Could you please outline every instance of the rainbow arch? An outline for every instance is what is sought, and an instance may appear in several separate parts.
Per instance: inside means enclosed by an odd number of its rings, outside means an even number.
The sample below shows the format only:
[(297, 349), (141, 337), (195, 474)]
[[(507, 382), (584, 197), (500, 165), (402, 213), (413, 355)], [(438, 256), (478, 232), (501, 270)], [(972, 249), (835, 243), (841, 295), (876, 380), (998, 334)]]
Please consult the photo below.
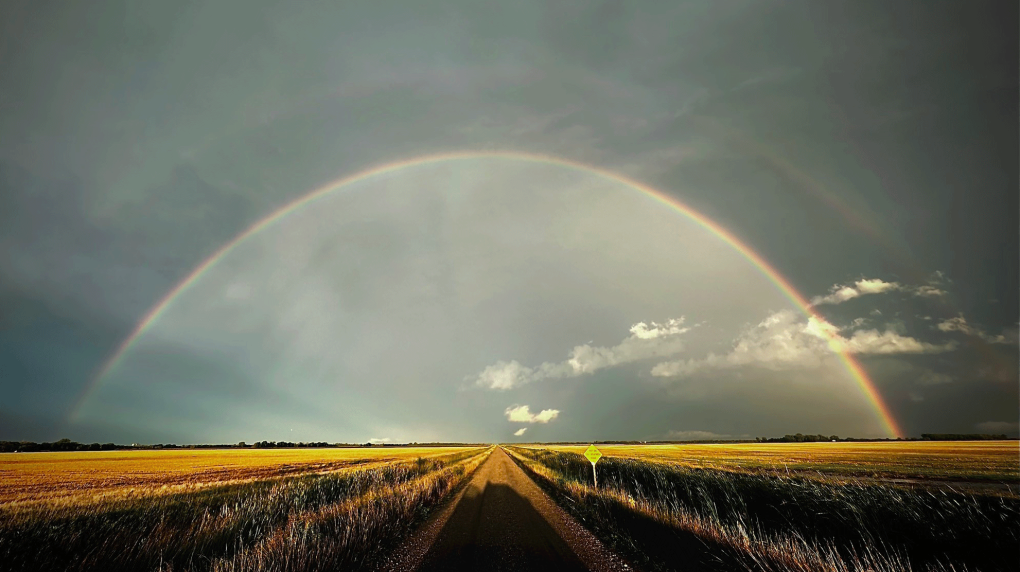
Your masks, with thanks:
[[(70, 420), (75, 419), (83, 405), (108, 374), (118, 366), (140, 337), (153, 325), (172, 303), (174, 299), (190, 287), (210, 268), (222, 259), (239, 244), (297, 210), (346, 186), (380, 175), (411, 167), (433, 163), (474, 159), (506, 159), (554, 165), (590, 173), (635, 189), (689, 218), (733, 247), (756, 267), (789, 299), (808, 317), (819, 318), (805, 298), (777, 271), (758, 254), (726, 229), (672, 197), (628, 177), (579, 162), (552, 156), (512, 151), (464, 151), (425, 155), (379, 165), (335, 180), (309, 192), (266, 216), (226, 243), (196, 267), (153, 306), (149, 310), (130, 333), (104, 362), (83, 390), (71, 411)], [(901, 437), (902, 433), (895, 419), (871, 380), (861, 366), (834, 337), (829, 337), (829, 345), (839, 357), (868, 400), (886, 432), (892, 437)]]

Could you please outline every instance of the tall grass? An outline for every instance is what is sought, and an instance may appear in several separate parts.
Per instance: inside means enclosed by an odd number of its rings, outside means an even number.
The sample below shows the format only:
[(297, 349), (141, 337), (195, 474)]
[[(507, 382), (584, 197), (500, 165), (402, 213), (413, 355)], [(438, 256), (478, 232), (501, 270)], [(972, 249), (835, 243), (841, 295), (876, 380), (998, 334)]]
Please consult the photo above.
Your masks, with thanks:
[[(332, 474), (317, 474), (214, 487), (196, 492), (105, 501), (87, 505), (57, 503), (0, 510), (0, 567), (10, 570), (322, 570), (343, 568), (347, 564), (364, 564), (379, 556), (386, 546), (404, 534), (471, 471), (477, 466), (491, 449), (478, 449), (454, 454)], [(303, 557), (295, 552), (298, 546), (313, 553)]]
[(591, 464), (578, 454), (513, 447), (511, 452), (517, 461), (562, 497), (565, 505), (619, 550), (645, 556), (646, 567), (671, 567), (653, 556), (658, 550), (655, 544), (687, 541), (709, 555), (701, 565), (707, 568), (743, 567), (756, 570), (884, 571), (922, 569), (1015, 569), (1020, 547), (1020, 499), (993, 496), (975, 496), (946, 491), (922, 491), (872, 484), (837, 482), (778, 475), (694, 469), (636, 460), (605, 458), (599, 462), (599, 490), (592, 489)]

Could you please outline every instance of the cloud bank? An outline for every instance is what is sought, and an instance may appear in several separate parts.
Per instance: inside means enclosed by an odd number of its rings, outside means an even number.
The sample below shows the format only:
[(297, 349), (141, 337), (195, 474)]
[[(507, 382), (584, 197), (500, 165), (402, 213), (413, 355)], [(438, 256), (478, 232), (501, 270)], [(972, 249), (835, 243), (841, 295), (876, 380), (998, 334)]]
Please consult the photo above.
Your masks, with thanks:
[(1007, 331), (1002, 334), (996, 335), (991, 335), (980, 328), (968, 324), (963, 314), (957, 316), (943, 321), (936, 325), (937, 330), (944, 332), (958, 332), (981, 339), (988, 343), (998, 344), (1015, 345), (1017, 342), (1017, 333), (1014, 331)]
[(575, 377), (611, 367), (657, 357), (669, 357), (682, 351), (684, 347), (681, 336), (689, 331), (690, 327), (684, 326), (685, 317), (668, 319), (664, 323), (653, 322), (649, 323), (639, 322), (630, 327), (630, 336), (614, 346), (607, 347), (585, 344), (574, 347), (567, 360), (555, 363), (547, 362), (533, 368), (523, 365), (516, 360), (500, 361), (487, 367), (474, 378), (475, 385), (494, 390), (506, 390), (543, 380)]
[(829, 294), (824, 296), (816, 296), (811, 301), (811, 305), (835, 304), (839, 304), (858, 297), (871, 294), (878, 294), (902, 289), (901, 284), (894, 282), (886, 282), (880, 279), (862, 279), (851, 285), (834, 285), (831, 289)]
[[(957, 340), (933, 343), (905, 334), (903, 322), (893, 321), (877, 327), (865, 327), (871, 318), (858, 317), (839, 327), (820, 315), (806, 316), (796, 310), (781, 310), (771, 314), (755, 326), (745, 328), (733, 341), (731, 349), (722, 353), (712, 353), (700, 358), (666, 360), (654, 365), (649, 373), (656, 377), (685, 377), (701, 371), (750, 367), (758, 367), (773, 370), (816, 369), (831, 361), (837, 352), (861, 355), (937, 354), (952, 351), (960, 347)], [(536, 367), (525, 366), (515, 360), (498, 362), (487, 367), (473, 379), (476, 385), (495, 390), (507, 390), (540, 380), (573, 377), (620, 365), (658, 357), (670, 357), (686, 349), (681, 336), (691, 330), (682, 317), (662, 322), (636, 322), (630, 329), (630, 335), (617, 345), (604, 347), (587, 344), (574, 347), (566, 361), (546, 362)], [(874, 278), (863, 278), (850, 285), (835, 285), (827, 295), (812, 298), (813, 305), (835, 305), (860, 297), (899, 291), (921, 297), (943, 296), (946, 292), (939, 287), (946, 281), (940, 272), (936, 272), (926, 285), (916, 286)], [(942, 332), (958, 332), (980, 338), (990, 343), (1015, 343), (1016, 336), (1001, 335), (992, 336), (968, 324), (962, 315), (938, 323), (936, 329)], [(920, 385), (934, 385), (952, 382), (950, 375), (934, 373), (917, 379)], [(519, 414), (521, 421), (529, 422), (532, 417), (526, 410)], [(876, 309), (869, 313), (874, 318), (883, 314)]]
[(957, 343), (935, 344), (920, 341), (892, 330), (863, 329), (854, 331), (848, 337), (842, 336), (840, 328), (815, 315), (806, 319), (799, 313), (792, 310), (783, 310), (772, 314), (756, 326), (746, 329), (735, 341), (731, 352), (722, 355), (710, 354), (706, 358), (670, 361), (657, 364), (651, 371), (652, 375), (660, 377), (684, 377), (700, 370), (754, 366), (776, 370), (814, 368), (821, 366), (824, 360), (830, 359), (835, 351), (844, 351), (854, 354), (924, 354), (945, 352), (956, 348)]
[(813, 297), (810, 302), (812, 306), (840, 304), (859, 297), (894, 292), (905, 292), (913, 296), (926, 297), (939, 297), (945, 295), (946, 291), (941, 287), (945, 280), (943, 274), (938, 271), (932, 275), (927, 284), (916, 286), (910, 286), (895, 282), (887, 282), (881, 279), (873, 279), (863, 278), (850, 285), (833, 285), (827, 295)]

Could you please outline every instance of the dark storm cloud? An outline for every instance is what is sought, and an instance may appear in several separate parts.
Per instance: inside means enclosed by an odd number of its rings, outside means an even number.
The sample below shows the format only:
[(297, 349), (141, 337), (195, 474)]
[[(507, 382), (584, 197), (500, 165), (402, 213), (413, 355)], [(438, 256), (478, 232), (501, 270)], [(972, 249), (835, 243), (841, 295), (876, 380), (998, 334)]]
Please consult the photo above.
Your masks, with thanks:
[(3, 400), (3, 417), (14, 415), (17, 420), (33, 419), (31, 432), (18, 430), (20, 423), (14, 422), (7, 429), (12, 437), (25, 438), (34, 434), (41, 434), (49, 438), (65, 426), (65, 417), (79, 395), (79, 388), (67, 382), (69, 377), (77, 377), (95, 367), (95, 359), (122, 335), (121, 324), (110, 324), (101, 313), (68, 301), (60, 302), (50, 297), (34, 297), (27, 293), (0, 292), (0, 302), (5, 310), (0, 316), (0, 371), (4, 371)]
[[(1002, 403), (1016, 404), (1015, 344), (994, 342), (1016, 328), (1018, 317), (1017, 79), (1016, 6), (991, 2), (604, 2), (293, 5), (271, 2), (167, 3), (113, 2), (71, 6), (9, 2), (0, 26), (0, 375), (2, 430), (20, 437), (54, 438), (71, 400), (138, 319), (197, 264), (248, 225), (310, 189), (373, 164), (449, 149), (513, 149), (554, 154), (618, 170), (672, 194), (745, 239), (810, 298), (867, 276), (918, 287), (943, 270), (947, 295), (921, 299), (906, 292), (856, 299), (819, 309), (835, 325), (890, 331), (929, 344), (957, 343), (958, 350), (934, 355), (862, 357), (909, 432), (1010, 422)], [(635, 385), (631, 364), (599, 370), (591, 380), (527, 386), (512, 396), (465, 391), (441, 397), (453, 407), (418, 410), (372, 397), (371, 357), (400, 346), (424, 361), (401, 373), (403, 390), (419, 399), (450, 379), (455, 384), (497, 360), (519, 359), (525, 365), (562, 361), (576, 345), (614, 347), (634, 323), (681, 316), (708, 322), (686, 348), (692, 355), (726, 347), (741, 331), (780, 310), (773, 296), (731, 283), (717, 296), (740, 301), (739, 311), (636, 303), (635, 275), (605, 275), (630, 298), (589, 300), (563, 295), (579, 277), (549, 263), (527, 267), (519, 296), (478, 305), (462, 357), (440, 359), (442, 332), (403, 332), (398, 313), (354, 333), (316, 316), (315, 306), (290, 300), (295, 291), (358, 318), (385, 311), (388, 300), (415, 300), (414, 320), (460, 311), (463, 300), (482, 295), (452, 280), (464, 263), (444, 256), (453, 220), (439, 203), (402, 199), (333, 235), (258, 243), (265, 266), (244, 257), (223, 261), (232, 274), (208, 278), (166, 321), (223, 352), (213, 355), (169, 341), (164, 351), (182, 357), (149, 364), (181, 391), (175, 410), (194, 424), (183, 430), (145, 426), (145, 411), (163, 413), (143, 385), (110, 398), (127, 414), (120, 429), (140, 439), (252, 438), (244, 415), (277, 401), (281, 382), (258, 378), (276, 365), (302, 381), (270, 431), (290, 423), (313, 390), (374, 413), (331, 426), (342, 439), (424, 435), (458, 440), (468, 426), (482, 439), (511, 434), (501, 414), (513, 401), (562, 410), (555, 423), (528, 428), (527, 439), (581, 438), (600, 426), (616, 436), (713, 433), (731, 435), (808, 430), (805, 410), (826, 411), (816, 395), (784, 389), (798, 405), (787, 410), (740, 395), (740, 380), (729, 380), (734, 395), (688, 408)], [(303, 280), (229, 323), (202, 322), (192, 308), (214, 307), (227, 291), (235, 304), (286, 267)], [(332, 358), (316, 358), (316, 327), (352, 347), (347, 394), (321, 385)], [(305, 352), (255, 370), (237, 365), (253, 347), (267, 357), (300, 347)], [(304, 335), (235, 338), (242, 326), (262, 332), (308, 322)], [(242, 403), (230, 419), (217, 424), (207, 404)], [(307, 225), (328, 225), (347, 213), (323, 208)], [(223, 379), (206, 404), (195, 384), (201, 379)], [(281, 244), (301, 251), (302, 266), (288, 268)], [(449, 193), (464, 186), (464, 173), (452, 173), (441, 183)], [(116, 421), (101, 426), (78, 428), (117, 438)], [(962, 315), (971, 331), (936, 327)], [(471, 232), (500, 225), (484, 216)], [(641, 280), (654, 282), (653, 272), (636, 264)], [(851, 414), (836, 425), (857, 431)], [(656, 413), (629, 427), (645, 408)], [(354, 214), (372, 203), (350, 202)], [(782, 383), (762, 373), (758, 383)]]
[(47, 438), (52, 438), (109, 348), (114, 347), (140, 313), (216, 246), (242, 228), (249, 209), (209, 186), (187, 165), (177, 166), (167, 181), (147, 191), (144, 201), (122, 208), (116, 220), (104, 220), (89, 216), (88, 197), (82, 181), (75, 177), (38, 176), (11, 162), (0, 163), (0, 193), (6, 206), (0, 226), (0, 259), (6, 275), (0, 290), (3, 311), (0, 315), (0, 369), (4, 372), (6, 392), (2, 407), (5, 413), (36, 414), (46, 418)]
[[(825, 226), (839, 222), (839, 213), (809, 207), (809, 217), (801, 207), (810, 199), (796, 181), (757, 177), (754, 209), (733, 209), (723, 214), (755, 244), (766, 244), (772, 260), (793, 275), (801, 264), (836, 265), (844, 262), (864, 273), (895, 268), (915, 282), (935, 267), (982, 284), (967, 286), (957, 302), (994, 319), (986, 301), (1016, 291), (1015, 236), (1018, 207), (1016, 193), (1005, 193), (1016, 185), (1016, 32), (1002, 25), (1016, 15), (1016, 7), (992, 3), (914, 3), (803, 3), (756, 4), (751, 17), (730, 17), (700, 29), (712, 41), (687, 43), (672, 52), (673, 60), (651, 70), (648, 80), (661, 92), (677, 86), (681, 77), (696, 87), (676, 97), (676, 109), (712, 118), (785, 158), (884, 230), (886, 243), (855, 242), (860, 259), (836, 244), (847, 237), (824, 232)], [(722, 193), (749, 176), (733, 176), (732, 168), (753, 168), (752, 157), (727, 157), (681, 178)], [(792, 224), (815, 226), (810, 250), (762, 225), (763, 221), (782, 223), (785, 217)], [(1009, 294), (1007, 306), (993, 310), (1000, 316), (1017, 316), (1016, 296)], [(841, 142), (838, 150), (811, 142), (834, 137)], [(976, 257), (955, 255), (959, 250), (975, 249)], [(812, 291), (817, 284), (807, 277), (801, 287)]]

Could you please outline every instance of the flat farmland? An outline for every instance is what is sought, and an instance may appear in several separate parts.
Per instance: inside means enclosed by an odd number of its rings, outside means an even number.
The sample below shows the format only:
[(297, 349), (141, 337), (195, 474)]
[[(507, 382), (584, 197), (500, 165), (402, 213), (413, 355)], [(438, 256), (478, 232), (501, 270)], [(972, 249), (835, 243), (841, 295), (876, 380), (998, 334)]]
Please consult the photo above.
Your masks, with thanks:
[(308, 474), (322, 474), (353, 469), (365, 469), (400, 461), (449, 455), (469, 450), (471, 447), (400, 447), (366, 448), (279, 449), (185, 449), (129, 451), (10, 453), (0, 455), (0, 506), (40, 501), (81, 502), (130, 496), (174, 493), (213, 486)]
[[(793, 472), (813, 476), (917, 480), (970, 481), (1009, 483), (1020, 483), (1020, 446), (1017, 441), (915, 442), (851, 442), (781, 443), (691, 444), (597, 445), (601, 452), (608, 457), (659, 462), (681, 467), (743, 472)], [(587, 445), (540, 447), (553, 450), (581, 454)]]
[(603, 454), (597, 465), (598, 487), (594, 486), (591, 463), (581, 455), (587, 446), (554, 446), (538, 445), (507, 447), (509, 454), (608, 546), (634, 561), (636, 567), (661, 570), (706, 569), (855, 571), (950, 570), (1015, 570), (1020, 531), (1009, 524), (1020, 520), (1019, 470), (1020, 458), (1017, 442), (974, 442), (873, 442), (596, 445)]
[(0, 561), (4, 570), (156, 570), (227, 571), (364, 569), (373, 567), (492, 452), (492, 447), (388, 447), (384, 448), (239, 450), (235, 449), (57, 453), (6, 453), (0, 456), (0, 477), (6, 500), (0, 503)]

